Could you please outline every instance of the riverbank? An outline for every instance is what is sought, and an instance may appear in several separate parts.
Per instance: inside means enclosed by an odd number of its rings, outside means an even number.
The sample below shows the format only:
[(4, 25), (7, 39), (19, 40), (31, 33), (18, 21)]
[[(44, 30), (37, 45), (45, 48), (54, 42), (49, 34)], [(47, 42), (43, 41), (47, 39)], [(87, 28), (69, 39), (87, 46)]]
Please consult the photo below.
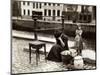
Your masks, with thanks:
[[(57, 29), (58, 29), (62, 27), (62, 23), (60, 22), (50, 22), (38, 21), (37, 24), (37, 32), (40, 32), (48, 34), (53, 34), (53, 32)], [(20, 30), (25, 31), (34, 32), (34, 21), (32, 20), (27, 20), (21, 19), (15, 20), (17, 19), (12, 19), (12, 29)], [(82, 28), (83, 32), (83, 33), (82, 37), (91, 39), (95, 39), (96, 37), (96, 25), (91, 23), (81, 23)], [(77, 27), (76, 24), (78, 23), (66, 22), (65, 21), (64, 28), (64, 33), (70, 36), (75, 36), (75, 31)]]

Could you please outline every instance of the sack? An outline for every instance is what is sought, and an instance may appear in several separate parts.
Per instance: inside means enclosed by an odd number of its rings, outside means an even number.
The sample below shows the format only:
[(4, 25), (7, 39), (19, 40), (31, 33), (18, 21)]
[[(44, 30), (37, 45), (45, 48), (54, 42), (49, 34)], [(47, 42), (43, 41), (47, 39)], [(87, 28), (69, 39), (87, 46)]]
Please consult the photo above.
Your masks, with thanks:
[(77, 69), (83, 69), (84, 65), (84, 64), (82, 56), (78, 56), (74, 57), (74, 68)]

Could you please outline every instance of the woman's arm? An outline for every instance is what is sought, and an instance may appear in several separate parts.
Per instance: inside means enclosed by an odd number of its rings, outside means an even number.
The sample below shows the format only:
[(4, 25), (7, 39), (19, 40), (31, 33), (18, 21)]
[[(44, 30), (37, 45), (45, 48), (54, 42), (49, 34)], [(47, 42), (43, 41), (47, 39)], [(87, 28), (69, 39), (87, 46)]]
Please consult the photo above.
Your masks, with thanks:
[(83, 31), (81, 30), (76, 30), (76, 36), (77, 34), (82, 35)]
[(79, 34), (82, 35), (83, 31), (81, 30), (80, 29)]
[(61, 37), (57, 38), (59, 39), (62, 46), (63, 48), (65, 45), (65, 44), (62, 39)]

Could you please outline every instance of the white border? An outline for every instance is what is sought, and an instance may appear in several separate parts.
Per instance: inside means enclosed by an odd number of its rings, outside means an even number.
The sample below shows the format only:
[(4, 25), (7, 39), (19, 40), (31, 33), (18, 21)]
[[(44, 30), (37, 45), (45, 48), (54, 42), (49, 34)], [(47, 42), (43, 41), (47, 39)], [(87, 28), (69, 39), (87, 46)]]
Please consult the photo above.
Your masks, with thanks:
[[(10, 75), (10, 67), (11, 61), (10, 63), (11, 54), (10, 56), (11, 50), (11, 37), (10, 39), (11, 35), (11, 27), (10, 23), (11, 25), (10, 16), (11, 16), (10, 13), (11, 13), (10, 10), (10, 0), (1, 0), (0, 5), (0, 75)], [(97, 7), (97, 44), (96, 42), (97, 46), (97, 70), (81, 71), (76, 71), (62, 72), (44, 73), (40, 73), (40, 75), (45, 75), (49, 74), (47, 75), (53, 75), (51, 74), (58, 75), (56, 74), (61, 75), (67, 75), (65, 74), (74, 75), (79, 74), (86, 75), (84, 74), (89, 75), (89, 74), (92, 75), (96, 74), (98, 75), (98, 74), (100, 70), (100, 63), (99, 65), (100, 61), (100, 53), (99, 55), (100, 51), (100, 45), (99, 47), (100, 43), (99, 41), (100, 36), (99, 33), (100, 23), (99, 19), (100, 21), (100, 7), (99, 2), (100, 4), (99, 0), (35, 0), (33, 1), (37, 1), (46, 2), (44, 1), (48, 2), (61, 3), (77, 4), (96, 5)], [(34, 73), (33, 75), (35, 75)]]

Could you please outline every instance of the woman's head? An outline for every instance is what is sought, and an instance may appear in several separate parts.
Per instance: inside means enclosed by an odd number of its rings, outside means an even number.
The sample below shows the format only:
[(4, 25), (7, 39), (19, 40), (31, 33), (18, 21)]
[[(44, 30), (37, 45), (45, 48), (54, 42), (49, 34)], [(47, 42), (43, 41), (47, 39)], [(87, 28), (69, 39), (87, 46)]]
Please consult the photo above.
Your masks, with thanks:
[(62, 31), (60, 30), (56, 30), (54, 33), (54, 37), (57, 38), (59, 38), (62, 33)]
[(77, 24), (77, 29), (81, 29), (81, 25), (79, 24)]

